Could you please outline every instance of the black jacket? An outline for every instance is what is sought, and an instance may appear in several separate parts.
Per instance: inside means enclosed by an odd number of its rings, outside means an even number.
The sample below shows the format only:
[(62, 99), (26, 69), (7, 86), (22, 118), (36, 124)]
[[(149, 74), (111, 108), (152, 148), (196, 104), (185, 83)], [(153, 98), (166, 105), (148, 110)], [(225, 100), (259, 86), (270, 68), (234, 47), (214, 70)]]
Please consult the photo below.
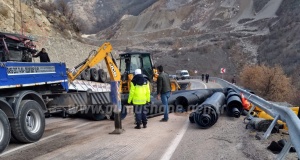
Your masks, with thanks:
[(147, 84), (147, 79), (142, 76), (144, 75), (140, 74), (137, 74), (139, 75), (135, 75), (132, 80), (132, 83), (135, 85), (142, 85)]
[(33, 56), (34, 57), (40, 57), (40, 62), (50, 62), (50, 59), (47, 53), (45, 52), (39, 52), (39, 53)]

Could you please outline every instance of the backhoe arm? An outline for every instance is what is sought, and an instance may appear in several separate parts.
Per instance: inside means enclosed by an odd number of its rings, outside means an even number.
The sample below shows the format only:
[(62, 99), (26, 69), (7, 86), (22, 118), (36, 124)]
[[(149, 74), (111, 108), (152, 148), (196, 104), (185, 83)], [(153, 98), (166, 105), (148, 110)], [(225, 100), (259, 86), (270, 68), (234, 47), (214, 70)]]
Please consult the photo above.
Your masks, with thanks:
[(78, 76), (85, 70), (94, 66), (98, 64), (100, 61), (105, 60), (106, 65), (110, 76), (111, 80), (116, 81), (120, 81), (121, 77), (120, 71), (119, 70), (112, 58), (109, 55), (111, 54), (112, 48), (111, 44), (107, 42), (100, 47), (99, 48), (96, 54), (93, 55), (88, 58), (83, 62), (78, 65), (73, 69), (75, 69), (79, 68), (75, 73), (75, 75), (72, 71), (68, 71), (68, 77), (70, 82), (73, 82), (76, 78)]

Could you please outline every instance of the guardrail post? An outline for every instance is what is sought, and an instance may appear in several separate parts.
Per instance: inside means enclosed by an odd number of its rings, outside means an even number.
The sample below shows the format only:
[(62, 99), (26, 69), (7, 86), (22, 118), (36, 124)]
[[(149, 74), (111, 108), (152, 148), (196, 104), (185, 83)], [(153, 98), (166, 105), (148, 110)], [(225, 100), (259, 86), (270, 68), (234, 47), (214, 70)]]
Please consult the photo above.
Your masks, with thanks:
[(286, 155), (288, 154), (286, 153), (289, 153), (291, 146), (292, 148), (292, 143), (290, 137), (287, 142), (288, 143), (285, 143), (284, 147), (280, 153), (279, 154), (277, 158), (275, 159), (278, 160), (284, 160)]
[(256, 106), (255, 105), (251, 105), (253, 106), (251, 107), (247, 114), (247, 118), (251, 117), (251, 112), (253, 112), (253, 110), (254, 110)]
[(271, 124), (268, 128), (266, 132), (264, 133), (263, 138), (264, 140), (268, 138), (276, 124), (279, 119), (279, 115), (277, 115), (274, 119)]
[(111, 84), (111, 99), (114, 110), (114, 118), (115, 130), (109, 134), (120, 134), (125, 131), (122, 129), (121, 118), (121, 112), (122, 108), (121, 103), (121, 96), (119, 90), (119, 81), (112, 81)]
[[(271, 104), (271, 103), (255, 95), (253, 95), (245, 90), (233, 85), (226, 81), (218, 78), (212, 77), (217, 80), (220, 85), (224, 87), (230, 87), (235, 89), (236, 90), (245, 94), (245, 96), (249, 96), (249, 97), (248, 101), (257, 106), (268, 114), (275, 118), (272, 122), (272, 123), (266, 132), (263, 138), (267, 138), (270, 134), (278, 119), (279, 119), (285, 122), (289, 128), (290, 143), (294, 146), (298, 156), (299, 158), (300, 156), (300, 141), (299, 137), (300, 133), (300, 113), (297, 115), (290, 109), (286, 107), (280, 106), (275, 104)], [(285, 153), (286, 152), (282, 152), (282, 156), (280, 157), (284, 157), (283, 153)], [(279, 157), (278, 159), (283, 159)], [(250, 96), (252, 96), (251, 98), (250, 100)], [(285, 149), (288, 150), (288, 148)]]

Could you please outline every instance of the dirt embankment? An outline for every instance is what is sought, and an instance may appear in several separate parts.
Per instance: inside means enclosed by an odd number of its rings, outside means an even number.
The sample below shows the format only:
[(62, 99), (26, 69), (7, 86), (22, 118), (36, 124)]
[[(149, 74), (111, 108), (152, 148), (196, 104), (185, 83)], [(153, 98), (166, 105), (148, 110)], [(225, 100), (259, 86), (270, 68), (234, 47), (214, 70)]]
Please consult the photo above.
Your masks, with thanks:
[[(5, 32), (22, 34), (33, 37), (36, 41), (37, 49), (45, 48), (49, 55), (52, 62), (65, 62), (68, 67), (73, 67), (87, 58), (90, 51), (95, 50), (100, 46), (94, 46), (81, 43), (74, 39), (71, 32), (66, 36), (57, 30), (56, 26), (51, 23), (51, 19), (47, 18), (44, 11), (34, 7), (34, 5), (30, 3), (21, 3), (21, 7), (18, 1), (0, 0), (0, 32)], [(38, 58), (33, 61), (39, 61)]]

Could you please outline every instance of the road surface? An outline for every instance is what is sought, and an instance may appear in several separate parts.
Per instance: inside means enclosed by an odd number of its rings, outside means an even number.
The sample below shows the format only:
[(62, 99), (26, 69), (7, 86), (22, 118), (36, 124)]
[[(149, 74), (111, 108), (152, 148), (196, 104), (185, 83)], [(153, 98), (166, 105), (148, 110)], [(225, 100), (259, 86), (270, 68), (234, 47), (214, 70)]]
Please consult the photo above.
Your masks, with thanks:
[[(63, 160), (71, 159), (74, 160), (81, 160), (90, 159), (94, 160), (105, 159), (123, 159), (127, 160), (138, 159), (150, 159), (148, 160), (167, 159), (177, 160), (188, 159), (203, 159), (207, 160), (224, 159), (273, 159), (277, 156), (266, 149), (272, 139), (279, 140), (280, 135), (271, 135), (270, 140), (262, 142), (255, 139), (256, 131), (246, 130), (242, 117), (237, 119), (221, 116), (216, 124), (212, 127), (208, 129), (199, 129), (196, 124), (191, 124), (188, 120), (188, 113), (171, 113), (169, 122), (159, 122), (162, 116), (150, 118), (148, 122), (148, 128), (138, 130), (134, 129), (134, 117), (132, 113), (128, 113), (130, 114), (121, 122), (125, 131), (122, 135), (114, 135), (108, 134), (114, 130), (114, 122), (110, 120), (96, 121), (91, 121), (79, 118), (71, 118), (51, 117), (46, 119), (46, 129), (43, 137), (40, 141), (30, 144), (19, 144), (12, 142), (6, 150), (0, 155), (0, 159), (11, 160), (29, 159), (42, 160), (54, 159)], [(221, 86), (213, 82), (205, 83), (198, 80), (191, 80), (191, 84), (192, 88), (217, 88)], [(290, 153), (288, 159), (292, 159), (297, 156)]]

